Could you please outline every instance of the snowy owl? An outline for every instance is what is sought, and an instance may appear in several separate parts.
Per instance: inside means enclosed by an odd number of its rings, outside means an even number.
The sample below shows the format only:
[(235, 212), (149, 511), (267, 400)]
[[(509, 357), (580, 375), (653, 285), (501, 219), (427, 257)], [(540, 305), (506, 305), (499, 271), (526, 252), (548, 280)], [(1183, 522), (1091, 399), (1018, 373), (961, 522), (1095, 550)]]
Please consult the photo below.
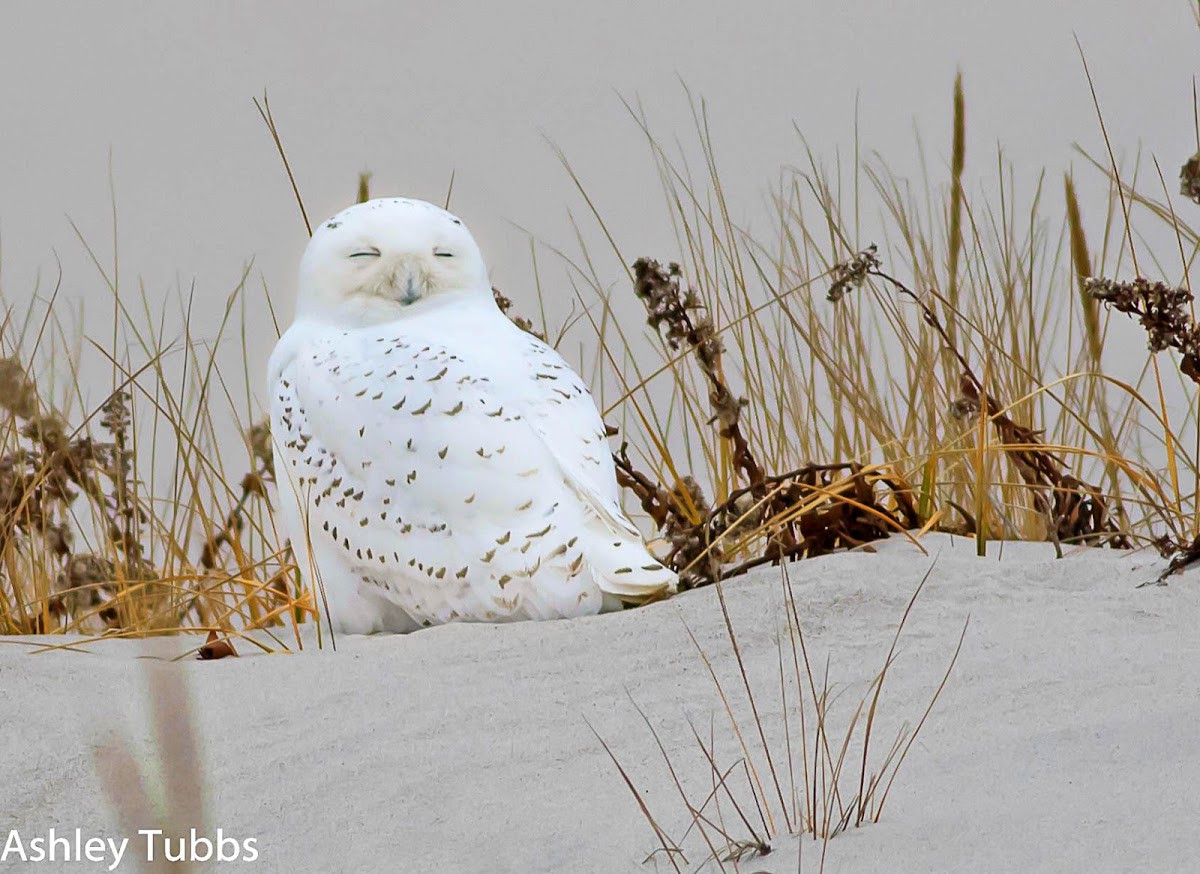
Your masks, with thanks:
[(552, 348), (516, 327), (496, 306), (481, 252), (461, 220), (436, 206), (411, 199), (378, 199), (346, 209), (317, 228), (301, 260), (295, 319), (270, 356), (268, 385), (282, 525), (307, 581), (319, 584), (333, 628), (349, 633), (398, 632), (454, 621), (501, 621), (574, 617), (647, 600), (674, 589), (677, 576), (652, 556), (622, 509), (603, 422), (583, 381)]

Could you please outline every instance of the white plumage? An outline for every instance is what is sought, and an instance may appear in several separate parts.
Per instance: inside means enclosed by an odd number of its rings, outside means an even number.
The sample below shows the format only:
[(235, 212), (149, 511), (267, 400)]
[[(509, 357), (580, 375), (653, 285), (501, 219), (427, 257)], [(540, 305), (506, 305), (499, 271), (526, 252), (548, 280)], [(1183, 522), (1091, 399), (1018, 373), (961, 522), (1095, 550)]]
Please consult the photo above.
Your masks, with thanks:
[(353, 206), (318, 227), (302, 259), (295, 321), (275, 348), (268, 370), (281, 522), (307, 580), (320, 584), (334, 628), (351, 633), (402, 631), (444, 622), (563, 618), (591, 614), (661, 595), (674, 587), (676, 575), (652, 557), (622, 510), (604, 426), (585, 384), (553, 349), (513, 325), (496, 307), (480, 251), (461, 221), (435, 206), (409, 199), (386, 199)]

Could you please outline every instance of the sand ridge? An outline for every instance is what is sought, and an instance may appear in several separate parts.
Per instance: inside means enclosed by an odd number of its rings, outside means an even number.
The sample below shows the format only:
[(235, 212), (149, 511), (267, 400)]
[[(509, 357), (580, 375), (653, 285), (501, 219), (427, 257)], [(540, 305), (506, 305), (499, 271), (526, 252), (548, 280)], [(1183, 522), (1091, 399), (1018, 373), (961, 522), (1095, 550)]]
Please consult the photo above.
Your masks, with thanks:
[[(699, 792), (712, 778), (687, 724), (713, 728), (718, 760), (729, 766), (741, 755), (710, 677), (686, 633), (685, 622), (709, 656), (744, 725), (751, 725), (717, 599), (711, 588), (625, 613), (558, 622), (441, 627), (406, 636), (342, 638), (337, 650), (264, 657), (241, 645), (242, 658), (153, 664), (190, 689), (201, 747), (210, 827), (258, 841), (257, 871), (572, 872), (668, 871), (652, 832), (589, 725), (608, 743), (662, 826), (679, 840), (689, 820), (635, 701), (664, 741), (686, 786)], [(1161, 565), (1155, 555), (1076, 550), (1060, 561), (1043, 544), (993, 544), (988, 559), (975, 558), (973, 542), (938, 535), (924, 539), (927, 556), (900, 538), (884, 544), (878, 554), (853, 553), (802, 562), (789, 568), (810, 650), (843, 694), (846, 718), (882, 662), (907, 600), (936, 553), (933, 573), (909, 620), (880, 707), (878, 736), (886, 745), (901, 725), (919, 718), (949, 661), (968, 612), (971, 622), (959, 663), (897, 780), (882, 821), (831, 840), (825, 871), (1186, 871), (1193, 861), (1196, 786), (1200, 779), (1200, 642), (1194, 632), (1200, 593), (1186, 574), (1164, 588), (1135, 589)], [(94, 750), (114, 733), (128, 738), (142, 763), (154, 761), (142, 654), (179, 652), (190, 640), (105, 642), (74, 651), (28, 655), (26, 646), (0, 645), (0, 722), (6, 742), (0, 765), (1, 829), (43, 834), (49, 826), (114, 837), (122, 834), (95, 773)], [(779, 569), (763, 569), (726, 584), (727, 602), (774, 756), (783, 755), (777, 636), (783, 625)], [(742, 860), (739, 871), (779, 871), (818, 870), (821, 844), (780, 837), (769, 857)], [(694, 831), (683, 844), (693, 869), (709, 854)], [(4, 870), (55, 870), (54, 866), (17, 864)]]

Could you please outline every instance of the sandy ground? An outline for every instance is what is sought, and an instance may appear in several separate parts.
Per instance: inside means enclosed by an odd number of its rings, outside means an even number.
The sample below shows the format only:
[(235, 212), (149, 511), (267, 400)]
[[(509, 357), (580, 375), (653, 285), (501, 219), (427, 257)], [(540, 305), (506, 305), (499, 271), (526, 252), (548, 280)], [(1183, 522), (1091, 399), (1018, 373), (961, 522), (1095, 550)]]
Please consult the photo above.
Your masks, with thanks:
[[(191, 690), (205, 772), (209, 830), (257, 840), (258, 862), (223, 866), (267, 871), (564, 872), (670, 871), (653, 833), (589, 724), (608, 743), (660, 824), (685, 850), (679, 869), (721, 870), (690, 821), (636, 701), (660, 736), (694, 804), (701, 801), (713, 778), (688, 724), (715, 738), (718, 764), (728, 768), (741, 754), (712, 679), (686, 633), (689, 626), (721, 679), (770, 793), (774, 796), (714, 590), (706, 589), (637, 611), (570, 622), (437, 628), (406, 637), (345, 638), (334, 651), (258, 656), (167, 665), (144, 657), (146, 644), (108, 641), (79, 652), (28, 653), (28, 645), (0, 645), (0, 838), (13, 829), (25, 839), (82, 828), (84, 837), (123, 835), (96, 773), (96, 750), (114, 735), (126, 738), (145, 766), (156, 760), (146, 701), (147, 670), (167, 670), (170, 683)], [(1045, 545), (1010, 544), (979, 560), (971, 542), (938, 536), (926, 539), (927, 557), (902, 540), (885, 544), (878, 554), (841, 555), (800, 563), (791, 572), (811, 658), (840, 694), (829, 727), (838, 738), (885, 655), (907, 600), (936, 553), (933, 573), (912, 614), (879, 707), (876, 763), (901, 725), (918, 720), (951, 657), (966, 615), (972, 617), (959, 663), (892, 789), (881, 822), (841, 834), (827, 844), (825, 872), (1194, 871), (1200, 813), (1200, 590), (1188, 575), (1166, 587), (1134, 588), (1162, 566), (1154, 556), (1079, 550), (1058, 561)], [(780, 571), (770, 568), (728, 585), (727, 601), (785, 796), (790, 799), (779, 677), (781, 606)], [(771, 854), (723, 865), (746, 873), (820, 870), (822, 844), (776, 836)], [(12, 863), (0, 870), (105, 870), (106, 863)], [(842, 785), (853, 794), (859, 762), (855, 758)], [(135, 844), (118, 870), (134, 871)], [(789, 699), (792, 745), (800, 739)]]

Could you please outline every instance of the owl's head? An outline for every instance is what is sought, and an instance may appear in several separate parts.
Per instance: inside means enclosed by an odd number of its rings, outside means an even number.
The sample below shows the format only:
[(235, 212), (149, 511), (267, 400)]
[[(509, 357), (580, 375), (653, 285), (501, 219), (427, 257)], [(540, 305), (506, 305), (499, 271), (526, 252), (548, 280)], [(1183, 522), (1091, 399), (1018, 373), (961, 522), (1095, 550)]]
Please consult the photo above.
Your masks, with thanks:
[(421, 310), (448, 296), (481, 295), (491, 298), (490, 284), (481, 252), (463, 222), (445, 210), (423, 201), (401, 198), (376, 199), (350, 207), (317, 226), (300, 262), (296, 318), (317, 318), (345, 324), (369, 324), (390, 321)]

